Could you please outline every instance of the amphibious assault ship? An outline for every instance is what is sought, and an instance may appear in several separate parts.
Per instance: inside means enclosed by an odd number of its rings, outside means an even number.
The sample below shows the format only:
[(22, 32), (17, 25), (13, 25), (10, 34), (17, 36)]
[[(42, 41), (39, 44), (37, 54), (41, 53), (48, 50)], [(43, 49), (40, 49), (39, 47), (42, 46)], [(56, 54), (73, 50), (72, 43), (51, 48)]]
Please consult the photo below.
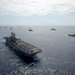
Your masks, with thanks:
[(15, 37), (15, 33), (11, 32), (11, 36), (4, 37), (4, 38), (6, 41), (6, 45), (16, 52), (18, 52), (23, 55), (25, 56), (29, 56), (32, 57), (38, 53), (43, 51), (42, 50), (30, 44), (23, 41), (22, 40)]

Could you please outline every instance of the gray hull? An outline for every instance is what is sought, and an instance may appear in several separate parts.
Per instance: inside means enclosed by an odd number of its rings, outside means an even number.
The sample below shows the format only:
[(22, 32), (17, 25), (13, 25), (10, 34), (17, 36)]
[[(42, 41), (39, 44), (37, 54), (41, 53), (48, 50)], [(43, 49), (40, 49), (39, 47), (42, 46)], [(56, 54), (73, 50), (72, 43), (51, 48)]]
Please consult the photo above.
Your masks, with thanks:
[(14, 50), (14, 52), (17, 52), (25, 56), (29, 56), (33, 57), (35, 55), (40, 52), (42, 52), (42, 50), (30, 44), (23, 41), (22, 40), (15, 37), (15, 33), (11, 32), (11, 36), (4, 37), (4, 38), (6, 41), (7, 46)]
[(23, 51), (17, 46), (12, 43), (11, 43), (7, 41), (6, 40), (6, 45), (15, 52), (16, 52), (23, 56), (28, 56), (33, 57), (35, 55), (37, 54), (29, 54), (26, 52), (25, 54), (25, 51)]

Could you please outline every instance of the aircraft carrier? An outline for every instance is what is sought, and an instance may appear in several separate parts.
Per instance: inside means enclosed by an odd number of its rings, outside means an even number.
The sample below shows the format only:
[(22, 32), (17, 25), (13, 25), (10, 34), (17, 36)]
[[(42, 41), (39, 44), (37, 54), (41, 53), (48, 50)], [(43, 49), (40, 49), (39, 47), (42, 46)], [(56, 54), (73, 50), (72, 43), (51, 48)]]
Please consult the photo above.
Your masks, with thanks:
[(43, 51), (42, 50), (30, 44), (23, 41), (22, 40), (15, 37), (15, 33), (11, 32), (11, 36), (7, 36), (3, 38), (6, 40), (6, 45), (16, 52), (18, 52), (23, 55), (25, 56), (29, 56), (32, 57), (38, 53)]

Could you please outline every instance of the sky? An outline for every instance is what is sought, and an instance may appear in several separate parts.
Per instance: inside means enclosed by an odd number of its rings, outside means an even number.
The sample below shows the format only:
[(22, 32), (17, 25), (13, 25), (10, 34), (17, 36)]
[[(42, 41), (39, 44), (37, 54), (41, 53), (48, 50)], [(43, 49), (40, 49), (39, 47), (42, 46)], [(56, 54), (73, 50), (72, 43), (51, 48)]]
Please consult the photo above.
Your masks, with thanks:
[(36, 25), (34, 26), (39, 25), (48, 25), (53, 26), (51, 25), (58, 26), (63, 26), (61, 25), (70, 26), (75, 26), (75, 0), (0, 0), (0, 25), (11, 25), (9, 26), (13, 25), (17, 26), (15, 25)]

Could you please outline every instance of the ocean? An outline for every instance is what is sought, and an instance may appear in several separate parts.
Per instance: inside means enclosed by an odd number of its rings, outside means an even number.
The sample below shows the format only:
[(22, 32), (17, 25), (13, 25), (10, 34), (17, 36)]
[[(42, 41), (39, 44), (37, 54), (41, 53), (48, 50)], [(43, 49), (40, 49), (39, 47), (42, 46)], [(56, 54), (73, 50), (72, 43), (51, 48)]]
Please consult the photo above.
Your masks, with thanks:
[[(20, 26), (22, 27), (18, 26), (1, 26), (0, 29), (0, 75), (75, 75), (75, 37), (68, 36), (68, 34), (75, 34), (75, 26)], [(17, 38), (19, 38), (26, 42), (31, 44), (43, 50), (41, 51), (43, 52), (38, 53), (35, 57), (33, 62), (32, 60), (29, 64), (27, 61), (31, 61), (29, 59), (26, 61), (24, 60), (26, 59), (23, 59), (13, 52), (13, 50), (6, 46), (5, 41), (3, 38), (5, 36), (10, 36), (11, 32), (15, 32)], [(33, 30), (32, 32), (27, 30), (30, 28), (29, 27)], [(50, 29), (55, 27), (56, 31)], [(12, 29), (9, 28), (13, 27), (12, 28)]]

